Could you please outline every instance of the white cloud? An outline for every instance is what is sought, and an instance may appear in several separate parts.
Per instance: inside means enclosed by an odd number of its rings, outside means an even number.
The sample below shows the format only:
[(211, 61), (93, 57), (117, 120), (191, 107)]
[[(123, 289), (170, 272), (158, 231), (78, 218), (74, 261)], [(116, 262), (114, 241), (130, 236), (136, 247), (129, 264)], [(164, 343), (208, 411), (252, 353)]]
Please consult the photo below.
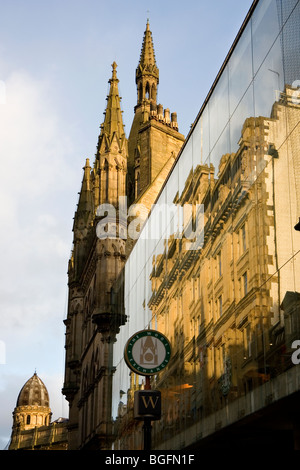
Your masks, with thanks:
[[(67, 194), (71, 194), (76, 172), (72, 168), (70, 155), (73, 149), (69, 139), (65, 136), (59, 123), (53, 100), (54, 96), (51, 83), (35, 80), (23, 71), (14, 73), (6, 80), (7, 102), (0, 107), (0, 161), (2, 177), (0, 183), (0, 218), (1, 222), (0, 241), (2, 270), (1, 275), (0, 302), (2, 325), (10, 326), (18, 324), (30, 327), (29, 315), (35, 315), (41, 318), (49, 312), (51, 301), (47, 292), (53, 294), (57, 286), (55, 274), (60, 281), (65, 274), (70, 249), (69, 238), (70, 223), (62, 224), (63, 208), (69, 210)], [(45, 294), (48, 302), (43, 302), (41, 293)]]
[(1, 345), (5, 347), (5, 364), (0, 364), (2, 409), (8, 411), (1, 418), (0, 440), (6, 440), (12, 424), (12, 413), (20, 388), (36, 369), (47, 373), (44, 380), (52, 402), (53, 418), (59, 417), (63, 412), (67, 414), (61, 393), (63, 376), (57, 376), (57, 367), (63, 370), (64, 352), (63, 344), (67, 281), (67, 264), (70, 253), (72, 214), (74, 210), (74, 196), (78, 191), (78, 162), (74, 161), (75, 152), (71, 134), (65, 135), (66, 128), (71, 132), (70, 127), (59, 120), (60, 112), (54, 84), (47, 80), (37, 80), (24, 71), (15, 71), (5, 79), (6, 103), (0, 105), (0, 257), (1, 261), (0, 282), (0, 316), (1, 322), (0, 337)]
[(43, 195), (50, 189), (57, 185), (68, 184), (65, 180), (65, 170), (72, 171), (71, 165), (67, 165), (66, 157), (72, 149), (72, 143), (64, 133), (55, 108), (55, 84), (33, 79), (26, 72), (14, 72), (6, 81), (6, 104), (0, 105), (0, 153), (2, 174), (6, 177), (1, 180), (1, 192), (10, 193), (13, 198), (24, 197), (29, 200)]

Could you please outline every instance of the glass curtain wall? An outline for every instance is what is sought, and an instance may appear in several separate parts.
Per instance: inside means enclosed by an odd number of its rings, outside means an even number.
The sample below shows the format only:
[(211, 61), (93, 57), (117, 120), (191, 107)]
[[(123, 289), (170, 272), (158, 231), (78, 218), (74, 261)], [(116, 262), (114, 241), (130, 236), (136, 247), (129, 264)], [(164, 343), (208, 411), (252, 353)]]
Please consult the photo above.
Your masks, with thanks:
[(179, 157), (126, 264), (124, 298), (127, 321), (121, 328), (114, 350), (113, 417), (117, 437), (113, 447), (117, 449), (142, 449), (142, 425), (133, 419), (133, 392), (145, 385), (145, 377), (133, 374), (124, 363), (123, 353), (127, 339), (139, 330), (150, 328), (156, 329), (167, 336), (172, 346), (172, 358), (165, 370), (151, 378), (151, 387), (162, 391), (162, 420), (153, 423), (153, 448), (180, 449), (249, 414), (277, 393), (276, 385), (281, 375), (297, 369), (294, 340), (300, 340), (299, 306), (300, 290), (299, 262), (300, 232), (294, 229), (300, 215), (300, 95), (297, 88), (300, 84), (300, 3), (296, 0), (261, 0), (257, 4), (199, 115)]

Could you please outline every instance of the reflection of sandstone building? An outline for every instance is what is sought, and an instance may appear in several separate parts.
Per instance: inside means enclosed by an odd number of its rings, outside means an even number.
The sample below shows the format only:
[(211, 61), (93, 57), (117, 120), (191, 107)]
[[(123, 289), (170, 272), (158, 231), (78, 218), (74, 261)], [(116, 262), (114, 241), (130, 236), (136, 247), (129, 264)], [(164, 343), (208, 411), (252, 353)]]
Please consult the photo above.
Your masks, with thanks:
[[(115, 62), (113, 69), (104, 122), (101, 126), (96, 156), (93, 166), (86, 162), (79, 200), (74, 220), (74, 247), (69, 265), (69, 303), (66, 323), (66, 366), (63, 392), (69, 402), (69, 449), (109, 449), (113, 440), (111, 411), (112, 389), (112, 378), (115, 368), (113, 357), (113, 347), (120, 325), (124, 324), (125, 317), (112, 298), (113, 288), (122, 271), (130, 246), (126, 245), (123, 235), (127, 228), (126, 222), (118, 217), (121, 212), (118, 199), (127, 195), (129, 204), (134, 200), (143, 204), (149, 210), (166, 177), (185, 138), (179, 133), (175, 113), (170, 118), (167, 109), (163, 115), (161, 106), (157, 104), (157, 93), (159, 74), (155, 59), (150, 27), (147, 22), (140, 60), (136, 73), (138, 96), (134, 118), (128, 142), (124, 130)], [(104, 204), (114, 206), (117, 220), (111, 219), (110, 229), (116, 229), (116, 239), (106, 238), (99, 228), (105, 214)]]
[[(243, 124), (238, 152), (222, 156), (216, 177), (213, 165), (198, 165), (190, 173), (183, 190), (174, 202), (181, 204), (204, 204), (204, 240), (201, 250), (184, 250), (186, 240), (171, 236), (166, 243), (164, 252), (155, 257), (151, 275), (152, 295), (149, 305), (152, 311), (153, 325), (170, 339), (173, 350), (173, 358), (166, 371), (155, 378), (154, 385), (161, 390), (163, 399), (163, 419), (154, 424), (154, 448), (176, 449), (205, 437), (293, 392), (298, 391), (295, 387), (297, 371), (291, 361), (291, 341), (300, 338), (299, 292), (295, 292), (294, 276), (299, 279), (299, 262), (292, 271), (286, 262), (293, 262), (297, 244), (297, 232), (291, 229), (299, 203), (298, 172), (300, 160), (300, 135), (297, 125), (300, 121), (300, 106), (292, 101), (292, 89), (288, 86), (273, 107), (271, 118), (249, 117)], [(132, 380), (127, 407), (122, 409), (117, 424), (119, 448), (142, 447), (142, 427), (132, 420), (132, 398), (136, 383)], [(282, 415), (264, 424), (266, 441), (277, 426), (280, 430)], [(284, 411), (284, 427), (292, 433), (296, 426), (292, 417)], [(250, 423), (248, 439), (252, 439)]]
[(25, 384), (22, 388), (19, 394), (13, 416), (13, 428), (9, 450), (66, 450), (67, 446), (67, 433), (66, 420), (61, 418), (56, 421), (51, 423), (51, 410), (49, 406), (49, 397), (48, 392), (43, 382), (35, 373)]

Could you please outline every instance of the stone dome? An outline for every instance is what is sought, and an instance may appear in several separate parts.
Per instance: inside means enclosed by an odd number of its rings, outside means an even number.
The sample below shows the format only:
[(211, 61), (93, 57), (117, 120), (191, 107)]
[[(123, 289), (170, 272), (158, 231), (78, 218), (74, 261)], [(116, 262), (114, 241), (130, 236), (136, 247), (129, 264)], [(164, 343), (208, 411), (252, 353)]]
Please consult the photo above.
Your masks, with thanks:
[(17, 407), (22, 406), (38, 406), (49, 407), (49, 397), (48, 392), (44, 384), (41, 379), (37, 376), (36, 371), (33, 376), (28, 380), (22, 388), (19, 394), (17, 401)]

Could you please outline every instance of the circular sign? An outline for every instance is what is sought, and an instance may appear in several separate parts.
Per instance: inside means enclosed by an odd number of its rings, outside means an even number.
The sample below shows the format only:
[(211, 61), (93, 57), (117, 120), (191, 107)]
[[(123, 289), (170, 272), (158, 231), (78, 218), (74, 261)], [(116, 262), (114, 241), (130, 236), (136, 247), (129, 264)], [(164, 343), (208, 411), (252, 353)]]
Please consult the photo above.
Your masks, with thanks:
[(171, 347), (167, 338), (162, 334), (155, 330), (143, 330), (136, 333), (127, 341), (124, 352), (124, 359), (129, 368), (139, 375), (153, 375), (161, 371), (169, 362), (171, 355)]

